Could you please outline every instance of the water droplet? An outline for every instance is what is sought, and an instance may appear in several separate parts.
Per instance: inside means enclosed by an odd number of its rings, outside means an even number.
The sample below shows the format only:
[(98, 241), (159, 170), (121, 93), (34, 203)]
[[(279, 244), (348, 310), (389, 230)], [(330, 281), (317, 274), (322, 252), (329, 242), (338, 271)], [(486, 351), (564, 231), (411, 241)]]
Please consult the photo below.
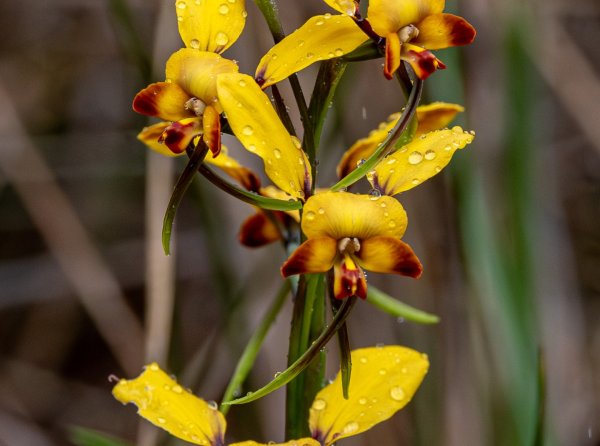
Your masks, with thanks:
[(397, 225), (395, 221), (394, 220), (390, 220), (390, 223), (389, 221), (388, 225), (390, 228), (395, 228)]
[(186, 2), (185, 0), (181, 0), (176, 3), (177, 8), (181, 9), (185, 9), (187, 6)]
[(228, 14), (230, 9), (228, 8), (230, 7), (225, 4), (221, 4), (218, 9), (219, 13), (223, 15), (224, 15)]
[(326, 213), (324, 212), (326, 212), (324, 208), (319, 208), (318, 210), (318, 214), (322, 215)]
[(309, 60), (310, 59), (314, 57), (314, 53), (310, 52), (306, 54), (306, 56)]
[(207, 404), (209, 408), (209, 409), (213, 410), (217, 410), (218, 408), (218, 404), (214, 401), (209, 401)]
[(400, 401), (404, 399), (405, 398), (405, 394), (404, 390), (401, 387), (397, 386), (391, 388), (390, 393), (391, 398), (395, 400), (396, 401)]
[(418, 185), (421, 181), (419, 179), (415, 178), (411, 180), (411, 183), (414, 185)]
[(299, 40), (297, 44), (298, 44), (299, 47), (302, 47), (305, 43), (305, 41), (303, 40)]
[(247, 149), (252, 152), (255, 152), (256, 150), (256, 146), (253, 144), (249, 144), (251, 145), (248, 145)]
[(166, 423), (166, 419), (161, 417), (157, 418), (157, 421), (161, 424), (162, 424)]
[(198, 39), (192, 39), (190, 42), (190, 47), (194, 49), (199, 49), (200, 45), (200, 43)]
[(248, 125), (246, 126), (244, 126), (242, 130), (242, 134), (247, 136), (251, 136), (254, 132), (254, 130), (252, 126)]
[(417, 151), (414, 151), (410, 153), (408, 157), (408, 161), (409, 163), (414, 165), (419, 164), (423, 159), (423, 154)]
[(353, 421), (346, 424), (343, 428), (343, 434), (350, 434), (357, 431), (359, 428), (359, 426), (357, 422)]
[(431, 160), (435, 159), (437, 155), (435, 151), (431, 150), (427, 150), (424, 156), (426, 160)]
[(452, 150), (452, 146), (448, 144), (448, 146), (447, 144), (444, 148), (445, 151), (450, 151)]
[(442, 169), (442, 167), (440, 166), (436, 166), (435, 169), (436, 173), (439, 173)]
[(281, 374), (282, 372), (279, 371), (274, 374), (274, 378), (278, 378)]
[(369, 360), (365, 357), (361, 357), (359, 360), (362, 364), (366, 364), (368, 361)]
[(179, 385), (174, 385), (171, 390), (175, 393), (177, 393), (179, 394), (183, 392), (183, 390), (181, 386)]
[(313, 221), (315, 218), (315, 213), (313, 211), (309, 211), (305, 213), (305, 218), (309, 221)]
[(340, 48), (336, 48), (334, 51), (335, 56), (337, 57), (341, 57), (344, 53), (344, 51)]
[(387, 374), (387, 370), (385, 369), (380, 369), (379, 372), (380, 376), (381, 374), (382, 376)]
[(312, 405), (312, 408), (316, 410), (323, 410), (326, 406), (327, 404), (325, 400), (321, 399), (315, 399)]
[(242, 17), (245, 18), (249, 15), (248, 14), (246, 10), (245, 10), (243, 11), (242, 12)]
[(324, 24), (324, 20), (320, 19), (316, 21), (315, 24), (316, 26), (320, 26)]
[(238, 86), (244, 87), (247, 85), (246, 81), (244, 79), (240, 79), (242, 80), (239, 80), (238, 84), (240, 85)]
[(389, 212), (385, 211), (383, 215), (385, 216), (383, 217), (389, 217)]
[(381, 202), (383, 203), (380, 203), (380, 207), (385, 208), (387, 207), (387, 204), (385, 202)]
[(381, 193), (378, 189), (371, 189), (373, 190), (369, 191), (369, 199), (372, 201), (376, 201), (380, 199), (382, 194)]
[(154, 363), (150, 365), (149, 369), (152, 371), (158, 371), (159, 369), (158, 365), (155, 363)]
[(273, 148), (273, 153), (276, 159), (281, 159), (281, 157), (282, 155), (280, 150), (276, 148), (274, 150)]
[(402, 367), (401, 372), (403, 374), (407, 374), (408, 372), (408, 371), (407, 367)]
[(226, 45), (229, 41), (229, 37), (223, 32), (218, 32), (215, 37), (215, 43), (218, 45)]
[(453, 126), (455, 127), (451, 127), (453, 128), (451, 129), (453, 133), (457, 133), (458, 134), (463, 133), (463, 129), (459, 126)]
[(386, 163), (386, 164), (391, 165), (395, 164), (398, 161), (394, 158), (389, 158)]
[(367, 398), (363, 397), (361, 397), (358, 401), (360, 405), (365, 405), (367, 402), (368, 401)]

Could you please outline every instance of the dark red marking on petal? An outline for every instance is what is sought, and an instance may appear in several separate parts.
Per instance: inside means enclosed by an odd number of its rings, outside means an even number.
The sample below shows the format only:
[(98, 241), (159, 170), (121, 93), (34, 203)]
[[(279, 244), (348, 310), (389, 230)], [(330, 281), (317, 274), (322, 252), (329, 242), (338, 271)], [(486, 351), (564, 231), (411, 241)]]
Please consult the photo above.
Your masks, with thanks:
[(418, 52), (410, 49), (406, 54), (406, 57), (420, 79), (424, 80), (430, 75), (438, 69), (445, 69), (446, 67), (440, 60), (436, 58), (434, 54), (429, 51)]
[(184, 152), (194, 137), (201, 134), (198, 124), (198, 121), (194, 121), (189, 123), (183, 124), (179, 122), (175, 122), (165, 129), (165, 130), (158, 141), (163, 143), (174, 153), (179, 154)]
[(238, 237), (238, 239), (242, 245), (249, 247), (260, 247), (271, 243), (281, 239), (281, 235), (275, 225), (267, 217), (264, 212), (259, 211), (259, 212), (249, 217), (242, 223)]
[(459, 46), (466, 45), (472, 43), (476, 35), (476, 31), (474, 27), (467, 21), (462, 18), (453, 23), (453, 27), (450, 32), (451, 38), (451, 46)]

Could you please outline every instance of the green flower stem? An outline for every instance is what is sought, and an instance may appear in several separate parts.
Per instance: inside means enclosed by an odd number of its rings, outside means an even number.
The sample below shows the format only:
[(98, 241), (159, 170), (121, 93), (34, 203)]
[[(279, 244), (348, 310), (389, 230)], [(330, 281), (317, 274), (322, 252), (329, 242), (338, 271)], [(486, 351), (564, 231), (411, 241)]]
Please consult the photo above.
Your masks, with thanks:
[(265, 315), (259, 326), (252, 336), (238, 361), (236, 368), (230, 381), (225, 391), (220, 409), (223, 414), (226, 415), (230, 407), (224, 403), (231, 401), (236, 393), (238, 392), (253, 366), (265, 338), (288, 296), (291, 286), (290, 281), (286, 280), (282, 285), (274, 300)]
[(225, 403), (230, 405), (235, 404), (245, 404), (256, 400), (276, 390), (289, 382), (305, 369), (336, 332), (340, 329), (341, 325), (345, 322), (356, 302), (356, 297), (350, 297), (344, 301), (338, 312), (333, 319), (331, 323), (301, 356), (289, 367), (284, 371), (278, 374), (276, 378), (263, 387), (254, 392), (251, 392), (244, 397)]
[(286, 201), (262, 196), (255, 193), (244, 190), (226, 181), (216, 174), (206, 165), (204, 163), (198, 167), (198, 171), (207, 179), (217, 187), (231, 195), (249, 204), (263, 209), (272, 210), (287, 211), (298, 210), (302, 208), (302, 203), (296, 200)]
[(367, 302), (373, 305), (383, 311), (395, 317), (400, 317), (406, 320), (422, 324), (434, 324), (439, 322), (439, 317), (433, 314), (428, 313), (408, 305), (397, 300), (369, 284), (367, 294)]
[(378, 162), (390, 153), (410, 141), (414, 135), (416, 128), (416, 119), (413, 118), (423, 90), (423, 81), (417, 78), (414, 82), (405, 108), (395, 126), (382, 143), (366, 161), (337, 183), (330, 189), (336, 191), (343, 190), (350, 186), (363, 177), (378, 164)]
[(178, 179), (172, 194), (163, 220), (162, 239), (163, 248), (166, 255), (170, 255), (170, 243), (174, 218), (178, 208), (186, 192), (193, 180), (196, 172), (203, 161), (208, 151), (208, 147), (201, 137), (198, 143), (191, 153), (188, 163)]

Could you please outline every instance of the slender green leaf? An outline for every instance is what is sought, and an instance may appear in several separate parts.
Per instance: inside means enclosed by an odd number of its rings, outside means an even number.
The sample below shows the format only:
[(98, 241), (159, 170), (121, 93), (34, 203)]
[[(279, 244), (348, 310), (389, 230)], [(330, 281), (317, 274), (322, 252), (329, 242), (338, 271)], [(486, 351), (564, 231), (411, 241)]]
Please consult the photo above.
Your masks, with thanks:
[(98, 431), (76, 426), (70, 428), (70, 439), (76, 446), (130, 446), (129, 443)]
[(367, 302), (387, 313), (395, 317), (400, 317), (406, 320), (422, 324), (434, 324), (439, 322), (439, 317), (408, 305), (397, 300), (371, 285), (369, 285), (367, 293)]

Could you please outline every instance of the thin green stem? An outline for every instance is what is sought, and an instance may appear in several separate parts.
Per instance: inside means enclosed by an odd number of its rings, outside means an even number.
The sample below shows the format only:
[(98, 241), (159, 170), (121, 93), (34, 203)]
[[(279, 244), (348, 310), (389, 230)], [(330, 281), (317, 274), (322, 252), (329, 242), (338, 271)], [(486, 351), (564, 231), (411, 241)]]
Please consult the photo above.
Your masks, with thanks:
[(367, 302), (387, 313), (395, 317), (422, 324), (434, 324), (439, 322), (439, 317), (408, 305), (399, 301), (371, 285), (369, 284), (367, 294)]
[(282, 285), (274, 300), (264, 316), (262, 321), (252, 336), (238, 361), (236, 368), (230, 381), (225, 391), (220, 409), (223, 414), (226, 415), (230, 407), (224, 403), (231, 401), (239, 390), (250, 372), (266, 336), (286, 300), (291, 288), (290, 280), (286, 280)]
[(245, 404), (256, 400), (276, 390), (289, 382), (305, 369), (319, 352), (328, 342), (346, 320), (356, 302), (356, 297), (350, 297), (345, 300), (339, 311), (333, 319), (332, 322), (300, 357), (286, 370), (277, 375), (277, 377), (269, 383), (256, 391), (250, 392), (244, 397), (231, 401), (225, 404)]
[(188, 163), (178, 179), (168, 204), (163, 221), (162, 239), (162, 243), (165, 254), (170, 255), (170, 241), (172, 233), (173, 222), (178, 208), (186, 192), (193, 180), (196, 172), (203, 161), (208, 151), (208, 147), (201, 137), (198, 143), (191, 153)]

